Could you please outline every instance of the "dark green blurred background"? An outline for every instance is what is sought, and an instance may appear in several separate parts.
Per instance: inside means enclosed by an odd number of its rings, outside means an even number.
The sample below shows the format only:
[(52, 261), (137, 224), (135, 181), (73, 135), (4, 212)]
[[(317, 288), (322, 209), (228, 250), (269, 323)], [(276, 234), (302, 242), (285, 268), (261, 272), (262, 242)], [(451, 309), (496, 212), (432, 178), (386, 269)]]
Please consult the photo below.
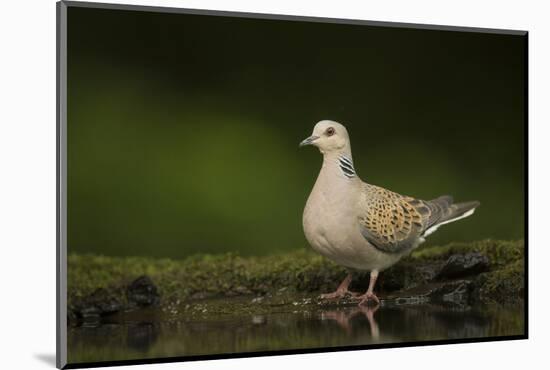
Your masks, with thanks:
[(526, 39), (522, 36), (394, 28), (77, 8), (69, 7), (68, 20), (68, 252), (179, 257), (199, 252), (234, 252), (253, 255), (292, 250), (306, 245), (301, 222), (302, 210), (320, 168), (321, 156), (315, 148), (298, 149), (298, 143), (310, 134), (315, 122), (329, 118), (344, 123), (350, 132), (355, 163), (362, 180), (405, 194), (427, 199), (450, 193), (458, 200), (481, 200), (482, 206), (473, 217), (444, 227), (427, 240), (431, 244), (462, 240), (524, 237), (524, 84)]

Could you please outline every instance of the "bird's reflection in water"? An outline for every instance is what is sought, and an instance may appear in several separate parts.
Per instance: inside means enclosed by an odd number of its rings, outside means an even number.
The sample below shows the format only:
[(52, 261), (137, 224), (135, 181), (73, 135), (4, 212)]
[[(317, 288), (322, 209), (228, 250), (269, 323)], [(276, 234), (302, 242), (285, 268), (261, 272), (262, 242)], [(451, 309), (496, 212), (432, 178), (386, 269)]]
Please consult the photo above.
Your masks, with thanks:
[(165, 320), (148, 316), (132, 316), (131, 320), (93, 323), (68, 328), (68, 341), (70, 360), (76, 362), (162, 357), (294, 349), (301, 348), (325, 348), (337, 346), (352, 346), (373, 344), (488, 337), (521, 334), (524, 328), (523, 307), (500, 307), (441, 305), (431, 304), (395, 305), (385, 302), (379, 306), (333, 306), (305, 305), (301, 311), (293, 305), (291, 312), (256, 312), (239, 315), (209, 313), (209, 317), (175, 320)]
[(367, 320), (369, 325), (372, 339), (376, 342), (380, 337), (380, 330), (374, 316), (380, 306), (378, 305), (373, 307), (369, 306), (355, 306), (339, 310), (325, 311), (321, 312), (320, 316), (321, 320), (334, 320), (348, 335), (352, 334), (353, 325), (351, 321), (358, 318), (362, 318)]

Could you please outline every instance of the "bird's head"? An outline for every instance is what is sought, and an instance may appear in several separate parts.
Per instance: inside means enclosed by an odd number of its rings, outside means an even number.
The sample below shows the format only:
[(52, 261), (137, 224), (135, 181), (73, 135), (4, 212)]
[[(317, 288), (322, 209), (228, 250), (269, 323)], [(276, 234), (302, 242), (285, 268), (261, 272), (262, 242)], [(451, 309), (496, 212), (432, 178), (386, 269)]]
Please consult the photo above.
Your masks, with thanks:
[(337, 122), (328, 120), (324, 120), (317, 123), (314, 127), (312, 135), (307, 138), (300, 143), (300, 147), (308, 145), (312, 145), (318, 147), (321, 153), (326, 154), (333, 152), (350, 152), (350, 145), (348, 133), (345, 127), (341, 124)]

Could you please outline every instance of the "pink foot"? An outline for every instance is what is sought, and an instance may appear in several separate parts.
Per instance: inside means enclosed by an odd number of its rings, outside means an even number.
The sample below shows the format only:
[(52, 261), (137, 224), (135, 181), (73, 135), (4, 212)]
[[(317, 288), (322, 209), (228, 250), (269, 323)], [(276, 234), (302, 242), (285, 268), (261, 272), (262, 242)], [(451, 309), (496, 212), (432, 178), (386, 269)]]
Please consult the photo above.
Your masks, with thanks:
[(378, 297), (373, 293), (372, 292), (368, 292), (363, 295), (359, 296), (358, 298), (362, 299), (361, 300), (358, 305), (360, 306), (365, 305), (367, 305), (369, 300), (375, 301), (376, 305), (379, 305), (380, 301)]

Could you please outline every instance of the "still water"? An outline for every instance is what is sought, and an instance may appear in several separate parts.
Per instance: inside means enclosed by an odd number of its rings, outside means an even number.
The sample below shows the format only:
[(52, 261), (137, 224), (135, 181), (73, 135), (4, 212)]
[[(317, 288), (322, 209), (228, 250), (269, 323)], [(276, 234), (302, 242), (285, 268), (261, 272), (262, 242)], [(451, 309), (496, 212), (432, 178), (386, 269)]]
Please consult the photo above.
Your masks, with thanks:
[[(245, 301), (247, 309), (240, 313), (186, 317), (186, 314), (170, 315), (149, 311), (121, 315), (101, 322), (85, 323), (79, 326), (68, 328), (68, 347), (69, 363), (107, 361), (182, 356), (325, 347), (331, 347), (419, 341), (520, 335), (524, 333), (523, 306), (506, 307), (498, 306), (448, 306), (428, 304), (406, 305), (384, 305), (378, 308), (362, 308), (352, 305), (337, 307), (323, 307), (313, 304), (299, 305), (295, 302), (272, 310), (256, 309)], [(207, 303), (199, 307), (209, 307)]]

